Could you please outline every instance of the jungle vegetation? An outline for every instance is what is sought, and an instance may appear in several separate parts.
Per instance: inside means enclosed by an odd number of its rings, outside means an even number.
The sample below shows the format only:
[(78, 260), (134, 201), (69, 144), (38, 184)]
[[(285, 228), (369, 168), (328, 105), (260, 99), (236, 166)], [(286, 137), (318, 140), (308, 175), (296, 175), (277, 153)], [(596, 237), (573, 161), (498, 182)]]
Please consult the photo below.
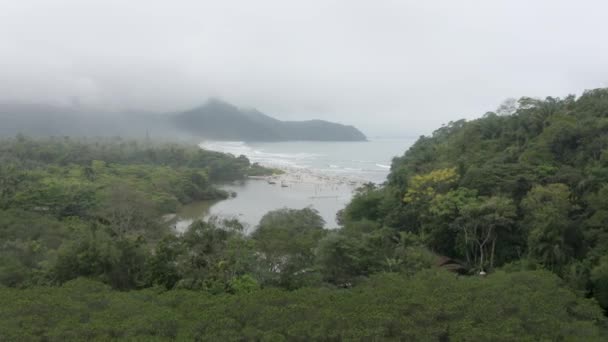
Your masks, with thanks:
[(313, 208), (279, 210), (267, 213), (253, 232), (246, 235), (239, 221), (216, 219), (194, 222), (183, 235), (169, 231), (159, 218), (185, 202), (226, 196), (215, 184), (265, 171), (246, 159), (177, 145), (160, 145), (122, 141), (87, 141), (62, 138), (35, 140), (20, 136), (0, 142), (0, 340), (14, 341), (115, 340), (250, 340), (261, 341), (422, 340), (455, 341), (570, 340), (599, 341), (607, 339), (608, 275), (608, 89), (596, 89), (577, 97), (536, 99), (524, 98), (506, 103), (477, 120), (452, 122), (419, 140), (392, 163), (391, 174), (384, 185), (369, 184), (359, 189), (350, 204), (339, 214), (340, 228), (326, 230), (322, 219)]

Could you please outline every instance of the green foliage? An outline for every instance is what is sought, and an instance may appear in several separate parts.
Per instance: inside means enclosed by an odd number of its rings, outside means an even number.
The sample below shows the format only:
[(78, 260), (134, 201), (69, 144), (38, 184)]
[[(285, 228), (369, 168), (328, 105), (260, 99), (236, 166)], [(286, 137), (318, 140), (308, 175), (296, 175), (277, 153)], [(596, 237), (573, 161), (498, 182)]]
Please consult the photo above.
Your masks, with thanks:
[(284, 173), (284, 171), (283, 170), (275, 168), (271, 168), (263, 167), (257, 163), (253, 163), (247, 171), (247, 176), (260, 176), (279, 175)]
[[(91, 142), (54, 138), (41, 142), (21, 136), (0, 142), (0, 308), (0, 340), (324, 340), (525, 340), (606, 340), (606, 321), (601, 308), (608, 308), (608, 198), (608, 89), (589, 91), (579, 97), (537, 99), (523, 98), (477, 120), (453, 122), (419, 140), (402, 156), (394, 160), (388, 182), (382, 186), (364, 184), (339, 216), (342, 228), (326, 232), (322, 219), (313, 208), (276, 210), (265, 215), (252, 235), (246, 235), (239, 221), (214, 219), (194, 222), (184, 234), (174, 236), (158, 218), (191, 201), (225, 197), (212, 183), (272, 172), (240, 158), (176, 145), (153, 146), (134, 142)], [(486, 272), (486, 276), (460, 276), (444, 270)]]
[(261, 220), (257, 228), (252, 234), (252, 238), (258, 253), (259, 274), (263, 284), (282, 286), (291, 289), (298, 288), (311, 280), (311, 274), (314, 270), (315, 249), (320, 239), (327, 233), (323, 228), (324, 222), (316, 210), (309, 208), (299, 210), (291, 209), (282, 209), (268, 212)]
[(260, 289), (260, 284), (251, 276), (245, 273), (245, 275), (237, 277), (231, 280), (229, 284), (231, 294), (232, 293), (237, 294), (250, 293), (256, 291)]
[(369, 266), (364, 258), (365, 258), (366, 247), (363, 243), (352, 237), (344, 234), (335, 233), (331, 233), (319, 243), (317, 258), (320, 270), (324, 280), (340, 286), (349, 286), (357, 277), (369, 274)]
[(98, 279), (110, 285), (116, 289), (130, 289), (144, 286), (145, 262), (148, 252), (140, 241), (122, 238), (114, 239), (110, 236), (100, 231), (82, 232), (80, 236), (61, 247), (58, 252), (57, 259), (49, 275), (54, 282), (62, 283), (80, 276), (84, 276)]
[(532, 257), (537, 259), (544, 265), (552, 270), (560, 270), (572, 254), (566, 240), (566, 232), (570, 225), (568, 213), (573, 208), (569, 200), (570, 192), (567, 186), (563, 184), (551, 184), (546, 186), (535, 186), (522, 201), (522, 207), (525, 212), (525, 221), (530, 230), (528, 234), (528, 244), (529, 252)]
[(608, 256), (605, 256), (600, 259), (599, 264), (592, 269), (591, 274), (592, 287), (594, 296), (598, 301), (604, 308), (608, 308)]
[(5, 286), (20, 287), (46, 283), (45, 274), (55, 258), (57, 249), (66, 241), (71, 239), (73, 231), (83, 226), (83, 222), (77, 219), (60, 221), (55, 218), (36, 212), (30, 212), (18, 209), (0, 211), (0, 260), (0, 284)]
[(409, 203), (413, 203), (422, 201), (427, 202), (439, 193), (444, 192), (453, 184), (457, 181), (459, 177), (454, 167), (453, 168), (445, 169), (434, 170), (426, 174), (420, 175), (415, 175), (409, 180), (408, 189), (404, 196), (404, 202)]
[(481, 197), (464, 205), (461, 209), (459, 217), (454, 221), (453, 225), (458, 231), (458, 239), (461, 243), (468, 263), (475, 266), (477, 270), (493, 269), (494, 265), (494, 261), (496, 246), (500, 246), (502, 238), (509, 235), (513, 232), (516, 215), (516, 209), (511, 200), (507, 198), (499, 196), (488, 197), (490, 198)]
[(328, 282), (341, 287), (349, 287), (363, 278), (375, 273), (384, 272), (397, 272), (412, 274), (421, 270), (430, 268), (435, 265), (435, 254), (421, 245), (420, 240), (416, 235), (406, 232), (396, 232), (392, 229), (386, 227), (382, 228), (371, 222), (350, 222), (343, 229), (328, 234), (319, 244), (317, 251), (317, 263), (323, 279)]
[(177, 274), (180, 280), (174, 285), (178, 288), (194, 289), (208, 291), (212, 293), (219, 293), (230, 292), (234, 290), (231, 286), (239, 278), (251, 271), (251, 264), (254, 259), (251, 243), (247, 240), (243, 234), (241, 225), (231, 221), (209, 222), (197, 221), (191, 225), (187, 232), (179, 239), (178, 244), (172, 246), (174, 255), (169, 255), (168, 263), (177, 267)]
[(572, 95), (562, 99), (549, 97), (543, 100), (527, 98), (505, 103), (496, 114), (491, 112), (476, 120), (451, 122), (426, 137), (422, 137), (402, 156), (394, 159), (388, 181), (383, 187), (359, 193), (342, 213), (342, 222), (346, 227), (358, 221), (370, 220), (399, 232), (406, 231), (417, 235), (424, 244), (434, 252), (465, 263), (472, 270), (489, 270), (524, 259), (531, 264), (554, 271), (580, 293), (595, 294), (591, 270), (601, 270), (600, 261), (608, 252), (608, 144), (606, 108), (607, 89), (587, 91), (577, 99)]
[[(174, 212), (179, 205), (201, 200), (224, 198), (228, 195), (213, 186), (213, 181), (241, 179), (250, 171), (250, 164), (247, 159), (175, 144), (155, 145), (124, 141), (119, 138), (112, 140), (74, 140), (67, 138), (30, 139), (21, 135), (14, 139), (0, 140), (0, 236), (3, 242), (0, 246), (0, 285), (22, 287), (38, 284), (60, 284), (81, 276), (98, 279), (117, 289), (129, 289), (158, 284), (171, 288), (190, 273), (185, 266), (173, 263), (181, 251), (171, 251), (171, 246), (159, 243), (158, 254), (153, 255), (154, 244), (170, 233), (168, 227), (160, 221), (161, 215)], [(179, 242), (180, 248), (194, 248), (185, 237)], [(253, 172), (261, 173), (267, 170), (257, 165)], [(230, 239), (225, 246), (233, 244)]]
[[(242, 178), (250, 172), (251, 164), (244, 156), (237, 157), (230, 155), (201, 149), (197, 146), (180, 145), (167, 143), (163, 144), (156, 144), (148, 142), (126, 141), (119, 137), (111, 139), (76, 139), (52, 137), (40, 140), (31, 139), (21, 135), (17, 138), (0, 140), (0, 163), (3, 167), (0, 171), (0, 177), (3, 170), (17, 167), (31, 169), (52, 164), (59, 166), (77, 165), (84, 168), (83, 172), (89, 180), (96, 179), (95, 171), (109, 165), (140, 165), (163, 166), (174, 168), (184, 168), (194, 170), (208, 175), (211, 181), (228, 181)], [(254, 172), (263, 173), (265, 169), (257, 165)]]
[(443, 340), (503, 341), (570, 340), (605, 341), (602, 331), (606, 323), (601, 311), (593, 301), (582, 298), (561, 285), (557, 277), (546, 271), (533, 271), (509, 273), (498, 272), (485, 277), (459, 277), (444, 271), (422, 271), (411, 277), (391, 273), (376, 275), (354, 289), (307, 288), (294, 291), (271, 289), (238, 292), (234, 295), (211, 296), (207, 293), (187, 290), (159, 291), (153, 289), (125, 292), (113, 291), (99, 283), (84, 279), (73, 280), (60, 287), (34, 287), (23, 290), (0, 288), (0, 339), (4, 341), (42, 340), (54, 341), (75, 340), (200, 340), (204, 341), (237, 340)]

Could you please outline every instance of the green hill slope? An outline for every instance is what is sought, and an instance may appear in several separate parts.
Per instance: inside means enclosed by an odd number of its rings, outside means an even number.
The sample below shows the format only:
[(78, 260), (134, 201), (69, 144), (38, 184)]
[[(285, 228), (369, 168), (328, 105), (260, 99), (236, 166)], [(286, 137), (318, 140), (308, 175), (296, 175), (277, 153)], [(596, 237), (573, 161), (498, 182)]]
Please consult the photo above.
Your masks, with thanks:
[(521, 98), (513, 115), (501, 115), (491, 112), (476, 120), (451, 122), (427, 137), (422, 137), (402, 156), (394, 159), (387, 184), (379, 189), (369, 188), (358, 194), (342, 215), (343, 222), (370, 220), (395, 230), (415, 234), (433, 251), (462, 261), (472, 272), (489, 271), (502, 265), (519, 268), (546, 268), (558, 274), (576, 289), (596, 297), (604, 307), (608, 308), (608, 89), (598, 89), (586, 92), (578, 99), (574, 97), (537, 99)]

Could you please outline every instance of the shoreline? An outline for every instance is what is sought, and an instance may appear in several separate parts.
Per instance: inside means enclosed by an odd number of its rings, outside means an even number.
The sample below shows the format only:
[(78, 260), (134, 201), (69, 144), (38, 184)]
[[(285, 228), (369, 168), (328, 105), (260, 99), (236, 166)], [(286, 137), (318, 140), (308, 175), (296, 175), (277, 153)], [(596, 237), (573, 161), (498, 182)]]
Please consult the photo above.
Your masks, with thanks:
[(370, 182), (371, 181), (352, 176), (332, 175), (319, 172), (312, 169), (306, 168), (289, 167), (282, 165), (272, 165), (259, 163), (261, 166), (280, 170), (284, 173), (262, 176), (248, 176), (245, 180), (261, 180), (265, 181), (271, 185), (276, 185), (286, 187), (298, 184), (309, 184), (319, 186), (347, 186), (351, 187), (353, 191), (362, 186)]
[(211, 216), (230, 218), (236, 218), (244, 225), (246, 232), (251, 232), (259, 222), (263, 215), (270, 211), (285, 208), (299, 209), (310, 206), (317, 210), (326, 223), (325, 227), (329, 229), (338, 227), (335, 217), (336, 212), (343, 208), (351, 199), (357, 188), (368, 182), (362, 179), (357, 179), (353, 177), (321, 174), (310, 169), (270, 166), (262, 165), (268, 167), (279, 169), (284, 173), (264, 176), (249, 176), (242, 180), (228, 183), (219, 186), (224, 190), (237, 193), (237, 196), (215, 202), (203, 201), (184, 206), (176, 213), (167, 217), (167, 222), (177, 234), (184, 233), (192, 222), (197, 219), (206, 219)]
[(165, 222), (169, 223), (176, 233), (183, 233), (192, 222), (197, 219), (206, 219), (211, 216), (230, 218), (236, 218), (243, 224), (247, 232), (251, 232), (259, 222), (263, 215), (270, 211), (285, 208), (300, 209), (306, 207), (312, 207), (317, 210), (326, 223), (325, 227), (329, 229), (338, 227), (336, 213), (347, 205), (355, 194), (357, 189), (369, 183), (379, 184), (355, 174), (340, 172), (344, 170), (319, 169), (288, 165), (265, 161), (256, 161), (260, 166), (281, 172), (269, 175), (255, 175), (247, 176), (241, 180), (216, 185), (222, 189), (238, 195), (219, 201), (204, 201), (193, 203), (183, 207), (173, 215), (165, 217)]

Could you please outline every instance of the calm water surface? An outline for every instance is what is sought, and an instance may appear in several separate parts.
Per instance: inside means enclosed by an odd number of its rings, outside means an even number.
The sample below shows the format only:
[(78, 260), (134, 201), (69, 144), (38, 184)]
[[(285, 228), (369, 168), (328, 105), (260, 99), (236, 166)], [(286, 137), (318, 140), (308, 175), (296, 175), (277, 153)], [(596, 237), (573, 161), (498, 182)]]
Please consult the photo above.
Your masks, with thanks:
[(270, 184), (265, 180), (248, 180), (222, 186), (225, 190), (237, 192), (237, 196), (223, 201), (196, 203), (182, 208), (177, 214), (176, 230), (184, 231), (193, 220), (213, 215), (239, 219), (249, 231), (255, 228), (264, 214), (269, 211), (285, 207), (299, 209), (309, 206), (319, 211), (326, 223), (326, 228), (337, 228), (336, 213), (349, 202), (356, 187), (365, 182), (383, 183), (388, 175), (392, 158), (401, 155), (414, 142), (415, 138), (406, 139), (378, 139), (365, 142), (290, 142), (268, 143), (218, 142), (204, 142), (199, 145), (203, 148), (238, 155), (245, 155), (253, 162), (257, 162), (263, 165), (287, 169), (289, 174), (275, 180), (276, 184)]

